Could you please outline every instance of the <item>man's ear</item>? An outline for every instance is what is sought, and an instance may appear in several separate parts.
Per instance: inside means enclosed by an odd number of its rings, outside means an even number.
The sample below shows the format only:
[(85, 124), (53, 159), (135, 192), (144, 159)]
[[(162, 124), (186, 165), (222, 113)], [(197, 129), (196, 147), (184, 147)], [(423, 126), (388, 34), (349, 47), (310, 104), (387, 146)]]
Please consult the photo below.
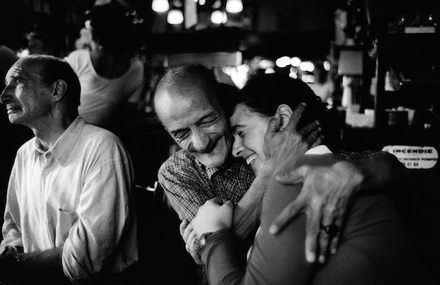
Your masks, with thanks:
[(280, 116), (281, 117), (280, 130), (284, 129), (284, 128), (288, 123), (293, 112), (291, 108), (287, 105), (286, 104), (282, 104), (278, 106), (277, 111), (277, 112)]
[(65, 94), (67, 89), (67, 85), (65, 81), (60, 79), (59, 79), (52, 84), (53, 92), (53, 102), (57, 102), (61, 100)]

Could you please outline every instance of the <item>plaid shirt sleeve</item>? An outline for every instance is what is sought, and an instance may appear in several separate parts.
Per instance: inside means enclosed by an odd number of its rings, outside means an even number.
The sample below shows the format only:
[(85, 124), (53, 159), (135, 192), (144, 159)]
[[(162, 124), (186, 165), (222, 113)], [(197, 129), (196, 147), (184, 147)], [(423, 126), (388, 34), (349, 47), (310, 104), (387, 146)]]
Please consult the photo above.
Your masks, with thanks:
[(342, 158), (348, 160), (362, 160), (374, 157), (379, 155), (383, 155), (388, 154), (388, 153), (384, 151), (372, 150), (365, 150), (356, 152), (348, 151), (341, 151), (337, 152), (337, 155)]
[(207, 185), (199, 178), (201, 174), (199, 170), (190, 163), (195, 163), (186, 159), (181, 154), (177, 153), (169, 158), (161, 167), (158, 174), (158, 179), (161, 186), (163, 188), (170, 203), (179, 216), (180, 220), (187, 219), (192, 220), (197, 213), (199, 207), (203, 205), (206, 200), (212, 198), (206, 190)]

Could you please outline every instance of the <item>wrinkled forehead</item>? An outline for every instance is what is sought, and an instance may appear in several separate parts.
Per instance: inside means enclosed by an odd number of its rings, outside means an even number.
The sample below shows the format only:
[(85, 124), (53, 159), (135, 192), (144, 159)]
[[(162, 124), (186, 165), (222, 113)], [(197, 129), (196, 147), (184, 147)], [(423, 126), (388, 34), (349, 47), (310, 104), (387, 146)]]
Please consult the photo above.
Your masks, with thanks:
[(13, 78), (30, 79), (34, 77), (43, 78), (41, 74), (41, 65), (42, 64), (31, 61), (27, 61), (22, 59), (17, 62), (11, 67), (6, 75), (5, 80), (9, 80)]

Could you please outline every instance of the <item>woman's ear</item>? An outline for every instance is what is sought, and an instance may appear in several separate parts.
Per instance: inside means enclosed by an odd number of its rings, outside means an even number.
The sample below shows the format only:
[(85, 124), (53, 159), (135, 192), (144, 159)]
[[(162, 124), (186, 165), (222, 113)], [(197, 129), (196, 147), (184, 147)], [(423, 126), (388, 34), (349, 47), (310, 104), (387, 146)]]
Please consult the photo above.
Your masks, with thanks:
[(277, 112), (280, 116), (281, 117), (280, 130), (284, 129), (284, 128), (288, 123), (293, 112), (291, 108), (287, 105), (286, 104), (282, 104), (278, 106), (277, 111)]

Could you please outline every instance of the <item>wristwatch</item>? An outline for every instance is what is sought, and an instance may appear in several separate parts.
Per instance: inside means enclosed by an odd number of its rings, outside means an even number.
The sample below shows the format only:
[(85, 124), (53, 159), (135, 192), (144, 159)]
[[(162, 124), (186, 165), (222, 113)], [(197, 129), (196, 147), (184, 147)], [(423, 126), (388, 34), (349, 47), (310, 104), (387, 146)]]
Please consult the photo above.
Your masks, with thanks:
[(210, 235), (214, 233), (212, 232), (206, 232), (208, 233), (204, 233), (200, 236), (199, 243), (199, 252), (201, 252), (204, 248), (206, 245), (207, 240)]

